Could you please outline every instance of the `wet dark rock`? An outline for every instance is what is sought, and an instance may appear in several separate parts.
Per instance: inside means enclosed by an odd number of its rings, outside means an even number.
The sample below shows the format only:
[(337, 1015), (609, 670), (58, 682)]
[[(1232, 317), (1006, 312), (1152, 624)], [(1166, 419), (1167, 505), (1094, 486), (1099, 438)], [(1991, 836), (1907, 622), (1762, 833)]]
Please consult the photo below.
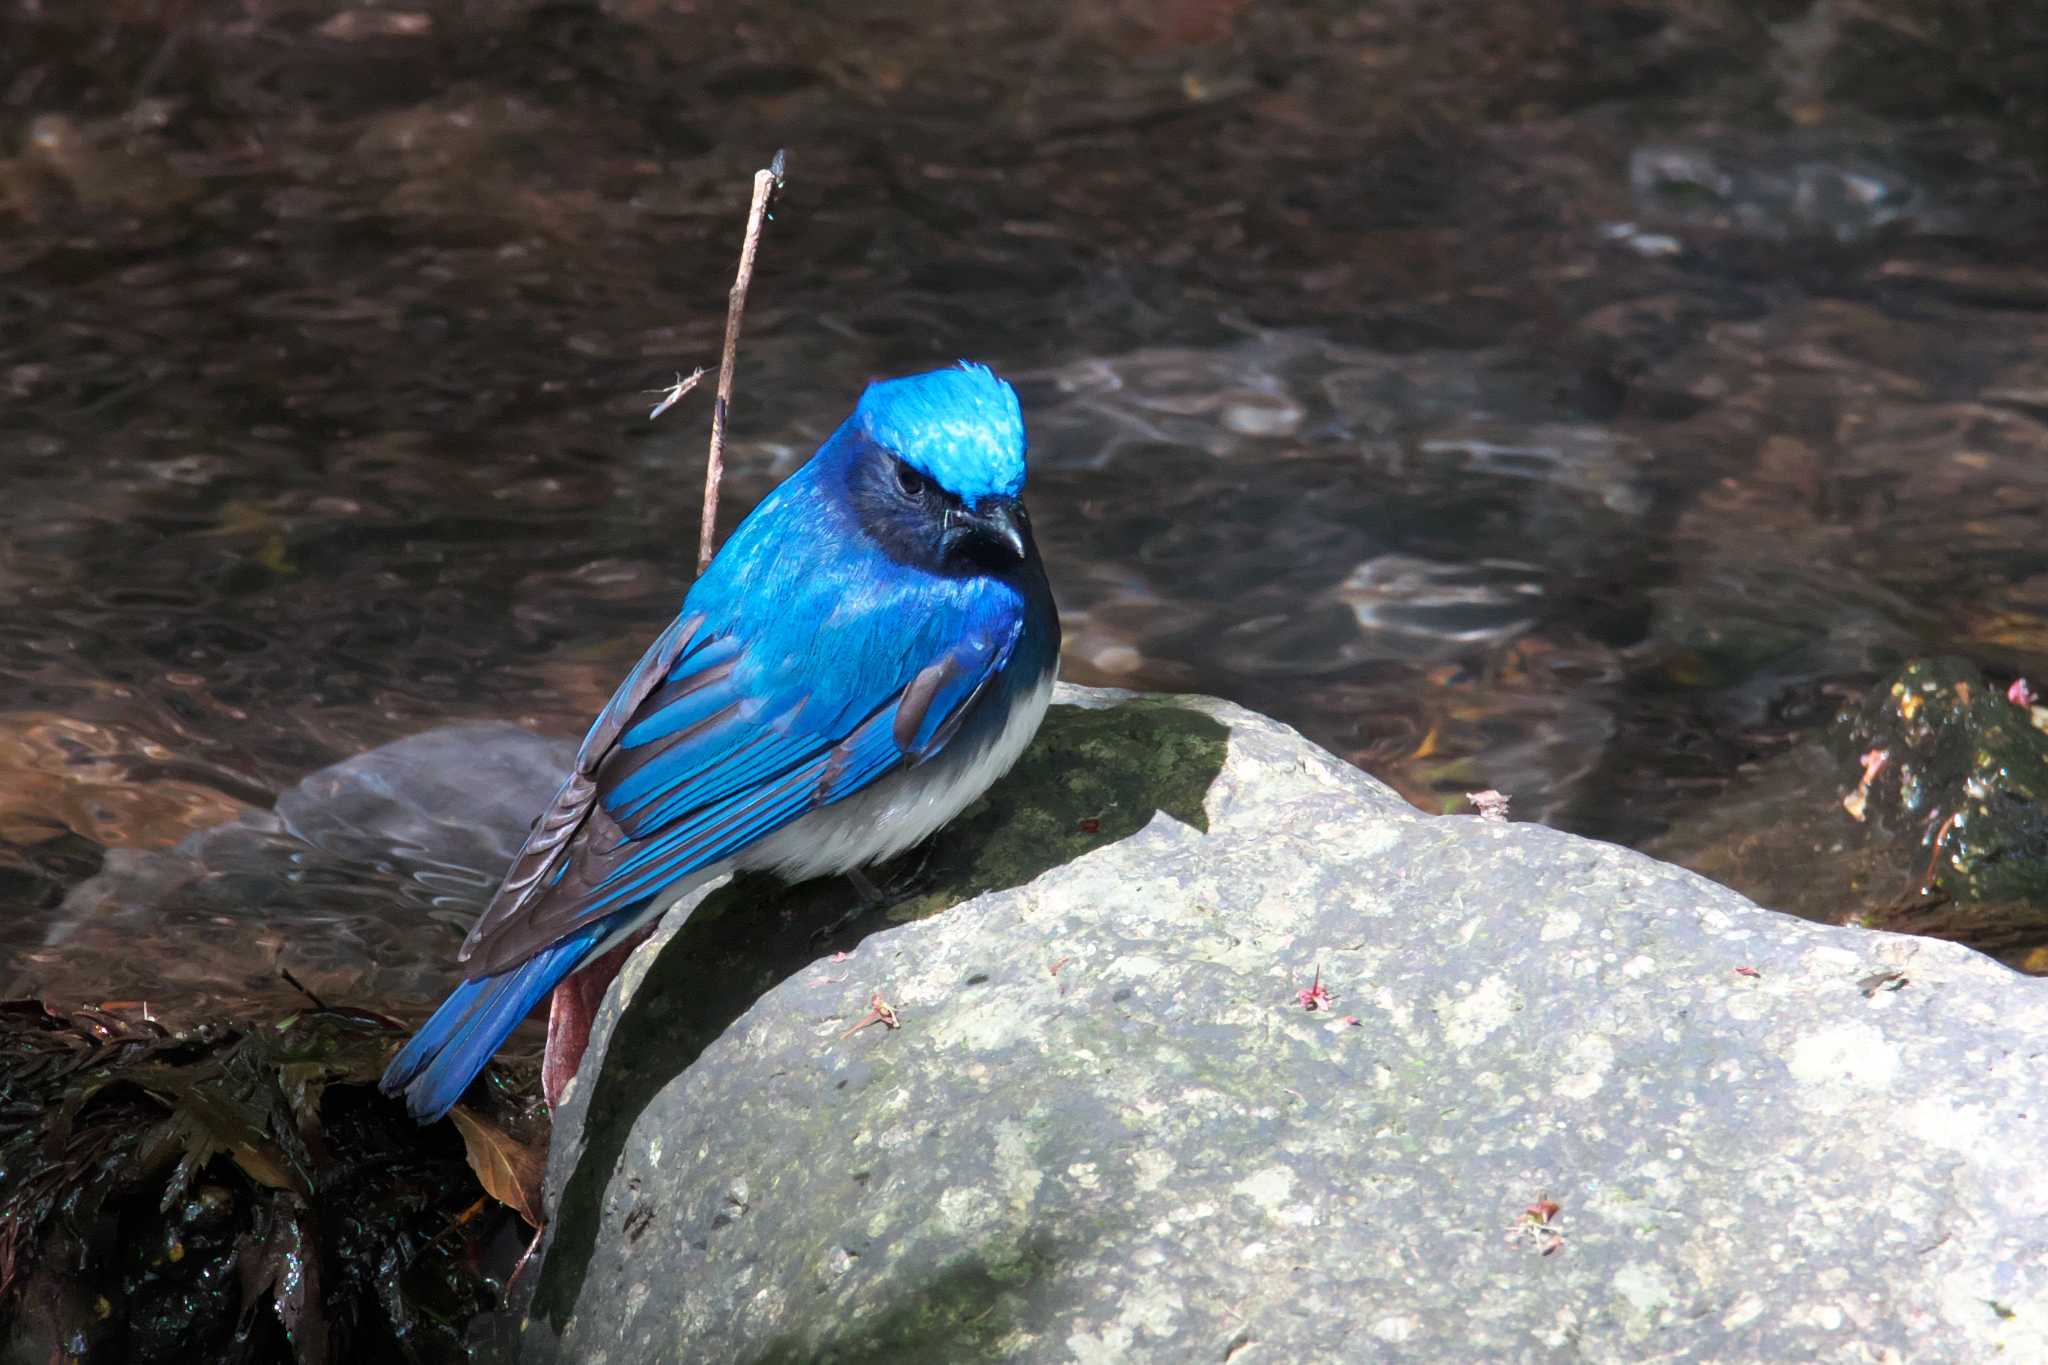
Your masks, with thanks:
[(1768, 905), (1825, 922), (1878, 926), (1955, 939), (2033, 973), (2048, 969), (2048, 711), (2016, 703), (1972, 665), (1951, 658), (1912, 662), (1840, 712), (1828, 733), (1747, 770), (1724, 791), (1684, 816), (1645, 849), (1728, 884)]
[[(154, 1000), (157, 1019), (176, 1023), (255, 1005), (288, 1006), (298, 997), (275, 971), (282, 965), (318, 991), (378, 1002), (383, 1008), (429, 1006), (448, 987), (447, 963), (571, 760), (573, 741), (545, 738), (509, 724), (482, 723), (423, 732), (317, 770), (278, 796), (275, 806), (190, 835), (169, 850), (109, 849), (99, 871), (71, 888), (50, 937), (0, 978), (6, 993), (56, 993), (73, 1000), (106, 998), (89, 989)], [(122, 944), (176, 942), (178, 952), (144, 962), (125, 961)]]
[(1956, 945), (1804, 923), (1644, 856), (1529, 825), (1426, 816), (1278, 724), (1221, 701), (1065, 690), (1021, 768), (941, 843), (928, 892), (889, 919), (856, 924), (841, 956), (804, 945), (839, 893), (718, 890), (633, 957), (604, 1006), (584, 1071), (558, 1115), (549, 1186), (557, 1221), (520, 1344), (524, 1361), (1225, 1360), (1249, 1348), (1278, 1359), (1820, 1358), (2021, 1359), (2048, 1354), (2048, 1262), (2035, 1038), (2048, 1022), (2048, 989)]
[(1913, 837), (1933, 848), (1933, 885), (1948, 897), (1967, 902), (2027, 900), (2038, 903), (2043, 922), (2048, 924), (2048, 722), (2048, 715), (2010, 697), (1967, 662), (1949, 658), (1913, 662), (1871, 692), (1860, 706), (1844, 714), (1829, 738), (1837, 757), (1873, 770), (1848, 803), (1892, 837)]
[(1819, 236), (1843, 243), (1861, 242), (1887, 230), (1938, 231), (1946, 222), (1931, 196), (1909, 171), (1890, 163), (1874, 150), (1806, 145), (1794, 143), (1654, 144), (1637, 149), (1630, 158), (1629, 177), (1639, 213), (1652, 223), (1711, 227), (1777, 240)]

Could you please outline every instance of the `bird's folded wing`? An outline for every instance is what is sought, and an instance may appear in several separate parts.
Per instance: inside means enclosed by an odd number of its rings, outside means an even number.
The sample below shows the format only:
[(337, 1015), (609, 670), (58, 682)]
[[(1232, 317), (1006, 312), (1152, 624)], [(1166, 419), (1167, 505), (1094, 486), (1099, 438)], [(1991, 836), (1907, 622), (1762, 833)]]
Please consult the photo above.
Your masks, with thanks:
[(737, 637), (700, 635), (694, 622), (679, 621), (647, 654), (600, 716), (554, 806), (537, 822), (504, 885), (465, 945), (464, 960), (471, 977), (502, 971), (589, 923), (643, 902), (812, 810), (851, 795), (897, 767), (924, 761), (942, 751), (1011, 656), (1022, 624), (1007, 612), (928, 654), (905, 640), (833, 671), (837, 687), (800, 687), (753, 663)]
[(468, 933), (457, 961), (471, 963), (482, 943), (531, 902), (561, 864), (571, 842), (585, 824), (596, 799), (595, 771), (617, 742), (629, 719), (678, 664), (704, 625), (702, 615), (677, 617), (647, 649), (588, 730), (571, 770), (550, 806), (534, 823), (494, 897)]

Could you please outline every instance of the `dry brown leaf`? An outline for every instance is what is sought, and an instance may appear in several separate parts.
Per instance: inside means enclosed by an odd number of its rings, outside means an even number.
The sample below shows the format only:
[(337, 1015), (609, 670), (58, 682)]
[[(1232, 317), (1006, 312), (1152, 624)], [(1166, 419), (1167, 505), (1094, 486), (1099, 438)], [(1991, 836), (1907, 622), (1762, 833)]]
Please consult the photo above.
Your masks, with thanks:
[(516, 1211), (528, 1225), (538, 1230), (542, 1225), (541, 1209), (544, 1168), (542, 1154), (529, 1145), (520, 1142), (460, 1104), (449, 1113), (464, 1141), (468, 1161), (487, 1194)]

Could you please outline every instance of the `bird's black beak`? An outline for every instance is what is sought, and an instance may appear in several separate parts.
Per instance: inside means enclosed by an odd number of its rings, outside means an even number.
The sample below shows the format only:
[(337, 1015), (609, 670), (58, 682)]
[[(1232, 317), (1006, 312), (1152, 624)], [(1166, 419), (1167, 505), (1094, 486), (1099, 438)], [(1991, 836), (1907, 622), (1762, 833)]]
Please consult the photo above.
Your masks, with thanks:
[(943, 544), (948, 553), (963, 551), (979, 558), (1021, 562), (1027, 555), (1026, 527), (1029, 518), (1018, 500), (1011, 498), (985, 498), (974, 508), (959, 507), (948, 510)]

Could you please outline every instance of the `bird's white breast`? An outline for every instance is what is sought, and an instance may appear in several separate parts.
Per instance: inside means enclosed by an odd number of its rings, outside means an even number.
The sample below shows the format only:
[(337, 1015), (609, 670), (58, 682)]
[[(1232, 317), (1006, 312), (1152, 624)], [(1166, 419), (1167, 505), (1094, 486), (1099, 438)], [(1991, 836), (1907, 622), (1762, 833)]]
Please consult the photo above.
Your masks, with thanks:
[(840, 873), (881, 861), (914, 847), (949, 822), (1013, 767), (1037, 731), (1048, 706), (1056, 670), (1049, 668), (1040, 683), (1018, 697), (998, 730), (977, 742), (963, 734), (929, 762), (893, 773), (847, 799), (813, 811), (749, 847), (735, 858), (733, 866), (750, 870), (771, 870), (793, 880)]

